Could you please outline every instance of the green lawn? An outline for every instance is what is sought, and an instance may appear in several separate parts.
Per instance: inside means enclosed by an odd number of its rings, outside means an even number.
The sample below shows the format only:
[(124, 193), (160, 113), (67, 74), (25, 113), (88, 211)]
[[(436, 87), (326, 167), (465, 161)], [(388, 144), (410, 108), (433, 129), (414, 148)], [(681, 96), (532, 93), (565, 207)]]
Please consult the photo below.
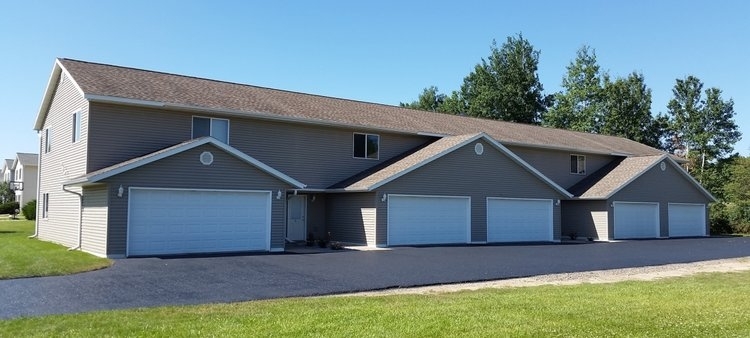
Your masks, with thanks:
[(34, 221), (16, 220), (8, 220), (4, 217), (0, 224), (0, 279), (43, 276), (62, 275), (99, 269), (110, 266), (112, 262), (107, 259), (96, 257), (80, 251), (68, 251), (64, 246), (29, 238), (33, 234), (34, 226)]
[(750, 336), (750, 272), (743, 273), (707, 274), (649, 282), (627, 282), (612, 284), (588, 284), (573, 286), (549, 286), (425, 295), (399, 295), (395, 296), (302, 298), (215, 305), (173, 307), (101, 312), (0, 321), (0, 336), (87, 336), (91, 337), (112, 336), (174, 337), (195, 336), (286, 336), (351, 337), (368, 336), (391, 337), (432, 337), (557, 336), (566, 337), (639, 336), (690, 337)]

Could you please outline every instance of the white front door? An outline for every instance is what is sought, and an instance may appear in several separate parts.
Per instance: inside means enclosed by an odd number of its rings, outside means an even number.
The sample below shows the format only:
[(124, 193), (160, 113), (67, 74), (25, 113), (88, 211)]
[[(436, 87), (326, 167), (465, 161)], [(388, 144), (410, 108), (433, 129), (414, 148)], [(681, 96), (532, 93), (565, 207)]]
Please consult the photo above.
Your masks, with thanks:
[(306, 208), (307, 204), (307, 199), (305, 195), (293, 195), (288, 199), (287, 214), (287, 240), (294, 241), (306, 240), (306, 220), (307, 212)]

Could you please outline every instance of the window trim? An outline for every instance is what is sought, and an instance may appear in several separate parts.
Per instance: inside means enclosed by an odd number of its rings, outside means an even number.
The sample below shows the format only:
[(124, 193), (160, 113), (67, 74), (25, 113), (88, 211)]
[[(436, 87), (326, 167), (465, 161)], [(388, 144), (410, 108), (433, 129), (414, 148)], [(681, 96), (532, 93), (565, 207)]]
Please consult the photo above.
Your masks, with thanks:
[[(586, 157), (585, 155), (577, 154), (570, 154), (571, 159), (574, 155), (576, 158), (576, 166), (577, 172), (570, 172), (571, 175), (586, 175)], [(583, 160), (583, 170), (582, 173), (579, 166), (581, 157)]]
[(49, 127), (45, 129), (45, 133), (44, 137), (45, 141), (44, 148), (44, 152), (45, 154), (51, 152), (51, 143), (52, 143), (51, 139), (52, 133), (52, 129)]
[(213, 137), (216, 139), (213, 135), (213, 120), (222, 120), (227, 121), (227, 139), (226, 143), (228, 146), (230, 139), (230, 135), (231, 123), (230, 119), (224, 118), (219, 118), (197, 115), (192, 115), (191, 120), (191, 139), (195, 139), (194, 130), (194, 119), (197, 118), (209, 119), (209, 137)]
[[(353, 132), (352, 141), (352, 158), (354, 159), (377, 160), (379, 160), (380, 146), (380, 135), (378, 134), (367, 133), (357, 132)], [(356, 135), (364, 135), (365, 137), (365, 152), (364, 157), (359, 157), (355, 156), (355, 142), (354, 137), (356, 137)], [(375, 158), (371, 158), (367, 156), (367, 140), (369, 136), (376, 136), (378, 145), (377, 153)]]
[(81, 140), (82, 128), (82, 116), (81, 111), (78, 111), (73, 114), (72, 143), (76, 143)]
[(43, 193), (42, 196), (43, 201), (42, 203), (43, 205), (41, 218), (44, 219), (48, 219), (49, 213), (49, 193)]

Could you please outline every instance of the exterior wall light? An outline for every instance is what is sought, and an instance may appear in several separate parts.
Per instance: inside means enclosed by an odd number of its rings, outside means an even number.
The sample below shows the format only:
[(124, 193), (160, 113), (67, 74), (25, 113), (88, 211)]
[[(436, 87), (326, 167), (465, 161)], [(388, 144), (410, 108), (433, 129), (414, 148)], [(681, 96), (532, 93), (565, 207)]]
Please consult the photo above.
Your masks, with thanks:
[(280, 189), (279, 189), (277, 193), (276, 198), (278, 200), (280, 200), (282, 196), (282, 193)]
[(382, 202), (386, 202), (388, 197), (388, 195), (384, 193), (382, 196), (381, 200)]
[(122, 185), (121, 184), (117, 190), (117, 196), (118, 198), (122, 198), (124, 193), (124, 189)]

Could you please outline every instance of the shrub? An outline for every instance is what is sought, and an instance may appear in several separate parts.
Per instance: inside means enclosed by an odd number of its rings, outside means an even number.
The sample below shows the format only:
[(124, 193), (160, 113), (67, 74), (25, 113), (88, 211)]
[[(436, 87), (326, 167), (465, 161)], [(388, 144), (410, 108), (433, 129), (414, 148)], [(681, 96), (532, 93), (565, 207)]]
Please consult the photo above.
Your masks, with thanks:
[(19, 203), (14, 201), (15, 202), (8, 202), (1, 204), (0, 205), (0, 214), (14, 214), (15, 210), (19, 209)]
[(22, 213), (27, 220), (35, 220), (36, 214), (36, 204), (37, 206), (36, 200), (32, 200), (24, 205), (22, 209)]
[(710, 207), (709, 219), (710, 223), (710, 232), (712, 235), (723, 234), (729, 234), (733, 233), (733, 231), (730, 220), (727, 213), (725, 203), (713, 203)]

